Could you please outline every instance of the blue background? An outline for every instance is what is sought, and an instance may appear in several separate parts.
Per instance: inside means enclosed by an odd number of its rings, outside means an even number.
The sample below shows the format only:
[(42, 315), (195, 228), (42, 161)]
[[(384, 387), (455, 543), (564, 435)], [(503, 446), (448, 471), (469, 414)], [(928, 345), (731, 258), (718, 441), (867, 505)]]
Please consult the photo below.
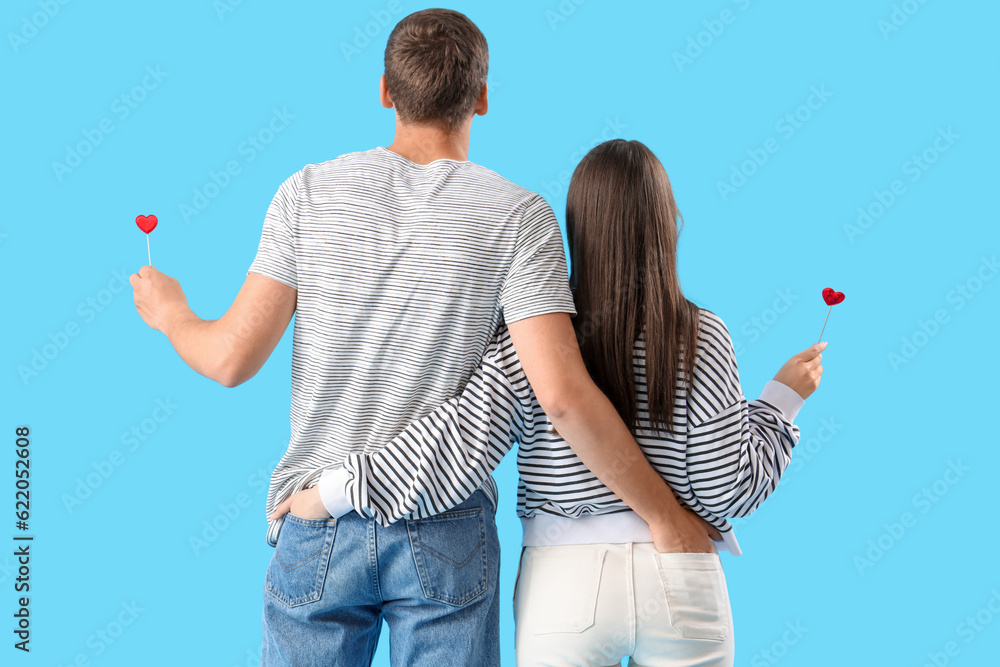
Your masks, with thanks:
[[(563, 219), (565, 181), (584, 150), (616, 135), (645, 141), (665, 163), (685, 222), (680, 249), (681, 281), (689, 298), (724, 318), (737, 345), (744, 392), (752, 398), (788, 357), (816, 341), (827, 311), (819, 292), (829, 285), (848, 294), (829, 319), (822, 385), (800, 413), (802, 439), (783, 484), (758, 514), (738, 523), (744, 557), (724, 556), (734, 614), (738, 665), (960, 665), (993, 665), (1000, 645), (1000, 584), (993, 506), (997, 465), (995, 347), (1000, 284), (990, 263), (1000, 247), (996, 223), (998, 4), (983, 2), (759, 2), (453, 2), (485, 32), (491, 49), (490, 113), (474, 123), (470, 158), (545, 196)], [(292, 327), (256, 378), (228, 390), (186, 368), (163, 335), (146, 328), (114, 272), (132, 273), (147, 262), (145, 241), (133, 222), (137, 214), (156, 213), (161, 223), (150, 237), (154, 265), (180, 280), (196, 313), (213, 320), (229, 307), (254, 256), (266, 208), (281, 182), (304, 165), (391, 142), (394, 118), (377, 100), (382, 51), (392, 24), (424, 3), (74, 2), (11, 0), (1, 10), (6, 214), (0, 222), (0, 263), (4, 288), (3, 459), (12, 469), (15, 425), (28, 425), (32, 435), (31, 654), (14, 650), (13, 474), (2, 473), (5, 525), (0, 570), (2, 664), (251, 665), (259, 661), (263, 576), (273, 550), (264, 543), (266, 481), (287, 442)], [(510, 601), (521, 534), (514, 513), (514, 460), (509, 456), (500, 467), (504, 662), (514, 665)], [(243, 143), (267, 127), (275, 108), (295, 116), (254, 153)], [(206, 188), (231, 159), (241, 170), (223, 188)], [(226, 527), (198, 549), (190, 545), (213, 521)], [(59, 167), (80, 144), (85, 155), (68, 171)], [(200, 191), (208, 206), (184, 219)], [(859, 207), (880, 214), (858, 227)], [(375, 664), (389, 664), (385, 635)], [(927, 150), (925, 170), (912, 161)]]

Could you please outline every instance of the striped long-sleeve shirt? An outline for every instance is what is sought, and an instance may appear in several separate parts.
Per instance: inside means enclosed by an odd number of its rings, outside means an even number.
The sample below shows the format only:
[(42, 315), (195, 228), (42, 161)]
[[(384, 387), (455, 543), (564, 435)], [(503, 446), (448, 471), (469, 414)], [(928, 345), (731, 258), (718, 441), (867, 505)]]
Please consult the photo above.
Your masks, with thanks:
[[(519, 443), (517, 462), (519, 476), (517, 511), (527, 529), (534, 517), (545, 519), (537, 525), (569, 531), (565, 520), (628, 512), (629, 508), (593, 475), (552, 427), (526, 379), (505, 326), (501, 325), (465, 390), (409, 426), (377, 453), (346, 456), (343, 469), (324, 473), (342, 497), (323, 496), (324, 502), (337, 516), (353, 508), (385, 525), (403, 517), (420, 518), (445, 511), (467, 497), (488, 478), (515, 441)], [(635, 439), (651, 464), (672, 488), (680, 502), (717, 527), (731, 552), (740, 553), (727, 518), (748, 516), (775, 489), (800, 435), (793, 421), (804, 400), (781, 382), (769, 381), (758, 400), (747, 401), (741, 388), (733, 346), (728, 330), (718, 315), (700, 308), (698, 347), (691, 386), (679, 381), (672, 416), (673, 433), (651, 428), (648, 420), (643, 336), (636, 341), (634, 358), (639, 416)], [(544, 535), (535, 528), (537, 540)]]

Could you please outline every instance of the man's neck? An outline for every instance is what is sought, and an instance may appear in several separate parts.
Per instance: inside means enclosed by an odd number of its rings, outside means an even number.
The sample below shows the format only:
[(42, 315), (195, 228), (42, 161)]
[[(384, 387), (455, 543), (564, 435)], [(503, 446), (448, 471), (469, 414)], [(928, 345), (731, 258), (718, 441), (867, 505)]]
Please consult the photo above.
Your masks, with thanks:
[(394, 142), (386, 148), (418, 164), (427, 164), (438, 159), (450, 159), (464, 161), (468, 159), (470, 128), (471, 122), (457, 130), (445, 129), (437, 126), (404, 124), (397, 121)]

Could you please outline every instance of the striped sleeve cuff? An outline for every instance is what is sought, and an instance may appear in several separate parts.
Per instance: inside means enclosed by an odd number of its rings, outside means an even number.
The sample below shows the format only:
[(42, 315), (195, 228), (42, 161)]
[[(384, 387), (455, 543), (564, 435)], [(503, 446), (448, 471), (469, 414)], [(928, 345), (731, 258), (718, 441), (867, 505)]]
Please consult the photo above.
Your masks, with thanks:
[(345, 468), (340, 468), (332, 468), (324, 470), (318, 483), (320, 497), (322, 502), (332, 517), (338, 518), (348, 513), (354, 509), (345, 488), (352, 477), (351, 472)]
[(771, 380), (766, 383), (761, 392), (759, 399), (775, 407), (780, 410), (789, 423), (793, 422), (805, 401), (796, 391), (784, 384), (775, 380)]

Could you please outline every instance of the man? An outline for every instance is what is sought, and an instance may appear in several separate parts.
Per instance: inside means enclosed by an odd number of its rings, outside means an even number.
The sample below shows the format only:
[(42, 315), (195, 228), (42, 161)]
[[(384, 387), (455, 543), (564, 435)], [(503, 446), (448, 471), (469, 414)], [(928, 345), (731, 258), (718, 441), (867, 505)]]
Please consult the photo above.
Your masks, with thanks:
[(710, 540), (697, 518), (682, 509), (661, 477), (649, 466), (623, 422), (589, 377), (581, 359), (570, 318), (573, 309), (558, 223), (544, 199), (467, 160), (472, 117), (487, 113), (488, 44), (479, 29), (461, 13), (433, 8), (404, 17), (389, 36), (381, 85), (381, 104), (397, 112), (393, 144), (306, 166), (282, 183), (267, 212), (258, 251), (234, 304), (220, 320), (204, 321), (192, 313), (177, 281), (147, 266), (131, 277), (138, 312), (149, 325), (165, 333), (181, 357), (196, 371), (229, 387), (245, 382), (261, 368), (295, 314), (292, 372), (291, 443), (272, 476), (266, 507), (270, 519), (267, 542), (276, 548), (265, 581), (263, 665), (357, 665), (371, 662), (383, 617), (390, 627), (393, 665), (499, 665), (499, 547), (494, 519), (496, 488), (491, 477), (471, 495), (453, 487), (446, 512), (382, 526), (358, 513), (325, 506), (341, 492), (340, 466), (347, 455), (379, 448), (407, 425), (461, 391), (479, 362), (501, 318), (505, 321), (527, 377), (550, 420), (584, 462), (608, 486), (647, 521), (660, 551), (710, 551)]

